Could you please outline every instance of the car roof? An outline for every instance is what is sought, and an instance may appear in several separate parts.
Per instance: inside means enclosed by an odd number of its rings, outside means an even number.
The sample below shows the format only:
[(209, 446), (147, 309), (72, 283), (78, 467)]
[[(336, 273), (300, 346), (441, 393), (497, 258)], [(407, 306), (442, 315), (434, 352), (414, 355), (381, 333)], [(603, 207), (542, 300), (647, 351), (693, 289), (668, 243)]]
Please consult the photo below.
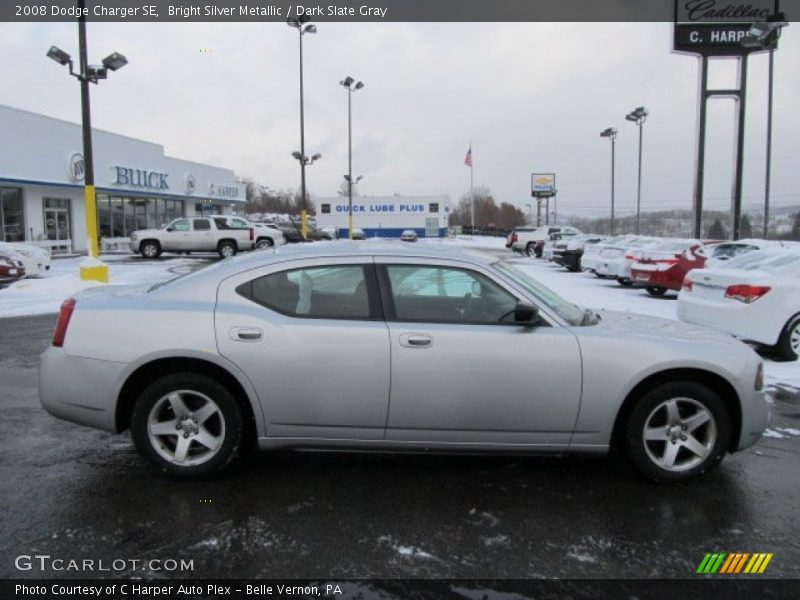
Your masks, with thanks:
[(231, 275), (285, 261), (320, 258), (320, 259), (365, 257), (405, 257), (419, 259), (450, 260), (467, 262), (480, 266), (486, 266), (499, 260), (498, 256), (479, 250), (445, 246), (446, 242), (419, 245), (412, 247), (397, 241), (361, 241), (337, 240), (295, 244), (255, 251), (229, 258), (152, 288), (165, 290), (179, 289), (186, 285), (202, 285), (210, 280), (218, 282)]

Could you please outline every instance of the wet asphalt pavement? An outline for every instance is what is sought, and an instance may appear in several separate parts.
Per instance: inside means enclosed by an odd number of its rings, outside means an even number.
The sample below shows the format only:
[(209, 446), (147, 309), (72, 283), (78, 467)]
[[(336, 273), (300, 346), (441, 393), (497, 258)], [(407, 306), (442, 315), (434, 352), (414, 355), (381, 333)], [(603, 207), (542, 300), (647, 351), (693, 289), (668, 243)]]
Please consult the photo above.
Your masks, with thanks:
[[(692, 577), (706, 551), (774, 552), (767, 574), (773, 577), (800, 578), (800, 438), (766, 439), (747, 451), (728, 458), (717, 471), (686, 487), (660, 487), (641, 481), (622, 459), (554, 459), (324, 454), (259, 454), (240, 462), (233, 471), (214, 481), (188, 482), (167, 480), (140, 461), (127, 435), (114, 436), (57, 420), (44, 412), (37, 400), (38, 355), (50, 342), (55, 315), (0, 320), (0, 577), (81, 576), (71, 572), (16, 571), (13, 560), (20, 554), (45, 554), (66, 559), (192, 559), (194, 571), (168, 574), (129, 568), (114, 575), (214, 577), (385, 578)], [(784, 390), (775, 397), (773, 427), (800, 428), (800, 397)]]

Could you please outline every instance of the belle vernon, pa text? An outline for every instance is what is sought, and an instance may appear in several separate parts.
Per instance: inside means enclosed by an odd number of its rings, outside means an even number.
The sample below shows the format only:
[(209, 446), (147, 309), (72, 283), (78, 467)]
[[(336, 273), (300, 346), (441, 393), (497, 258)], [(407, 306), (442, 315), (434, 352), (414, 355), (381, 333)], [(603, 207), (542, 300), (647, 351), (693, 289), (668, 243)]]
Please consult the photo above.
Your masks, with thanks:
[(50, 594), (56, 595), (96, 597), (113, 595), (139, 597), (143, 596), (151, 597), (193, 596), (202, 594), (222, 596), (229, 595), (234, 591), (238, 593), (244, 591), (247, 595), (264, 596), (311, 596), (330, 597), (343, 594), (340, 588), (337, 584), (326, 584), (322, 586), (311, 586), (269, 585), (265, 584), (249, 585), (234, 589), (230, 586), (216, 584), (200, 585), (153, 585), (129, 583), (121, 584), (95, 585), (67, 585), (63, 584), (41, 585), (31, 585), (17, 584), (14, 591), (17, 596), (34, 596)]
[(168, 6), (168, 17), (178, 16), (188, 18), (201, 16), (222, 17), (263, 17), (267, 16), (286, 17), (307, 15), (311, 17), (318, 16), (337, 16), (342, 17), (365, 16), (385, 18), (389, 8), (381, 7), (373, 7), (362, 5), (357, 9), (353, 7), (343, 7), (334, 5), (322, 6), (305, 6), (297, 5), (277, 6), (256, 6), (240, 5), (236, 7), (223, 7), (210, 4), (202, 6)]

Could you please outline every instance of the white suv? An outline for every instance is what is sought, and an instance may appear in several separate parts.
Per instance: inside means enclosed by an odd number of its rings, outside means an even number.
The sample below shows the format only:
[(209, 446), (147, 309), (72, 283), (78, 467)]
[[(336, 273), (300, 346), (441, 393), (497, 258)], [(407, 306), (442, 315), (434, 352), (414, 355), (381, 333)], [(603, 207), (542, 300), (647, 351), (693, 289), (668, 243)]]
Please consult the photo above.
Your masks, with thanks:
[(541, 258), (544, 242), (550, 240), (552, 234), (563, 234), (567, 236), (576, 235), (582, 233), (578, 229), (568, 226), (556, 226), (546, 225), (538, 227), (523, 227), (515, 229), (511, 236), (511, 249), (518, 252), (523, 252), (529, 256), (534, 255)]

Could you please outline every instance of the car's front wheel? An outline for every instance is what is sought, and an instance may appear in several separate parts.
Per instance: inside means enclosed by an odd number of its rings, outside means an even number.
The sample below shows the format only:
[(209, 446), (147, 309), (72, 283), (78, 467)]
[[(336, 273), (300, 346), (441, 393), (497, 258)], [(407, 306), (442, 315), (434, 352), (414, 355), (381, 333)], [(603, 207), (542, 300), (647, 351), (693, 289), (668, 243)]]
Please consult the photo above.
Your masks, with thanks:
[(256, 248), (258, 250), (271, 248), (274, 245), (271, 239), (267, 238), (263, 238), (257, 241)]
[(643, 396), (630, 413), (626, 425), (626, 446), (628, 457), (637, 471), (647, 478), (657, 482), (670, 483), (683, 483), (696, 477), (716, 466), (723, 458), (729, 446), (731, 431), (730, 417), (727, 409), (718, 394), (701, 384), (690, 381), (676, 381), (658, 385)]
[(223, 469), (236, 458), (243, 441), (243, 420), (238, 404), (229, 390), (213, 379), (203, 375), (187, 372), (167, 375), (153, 382), (141, 392), (134, 407), (131, 423), (132, 437), (139, 452), (157, 468), (174, 475), (187, 477), (208, 475)]
[(157, 258), (161, 255), (162, 251), (160, 244), (157, 241), (149, 240), (142, 243), (140, 249), (141, 254), (145, 258), (153, 259)]

